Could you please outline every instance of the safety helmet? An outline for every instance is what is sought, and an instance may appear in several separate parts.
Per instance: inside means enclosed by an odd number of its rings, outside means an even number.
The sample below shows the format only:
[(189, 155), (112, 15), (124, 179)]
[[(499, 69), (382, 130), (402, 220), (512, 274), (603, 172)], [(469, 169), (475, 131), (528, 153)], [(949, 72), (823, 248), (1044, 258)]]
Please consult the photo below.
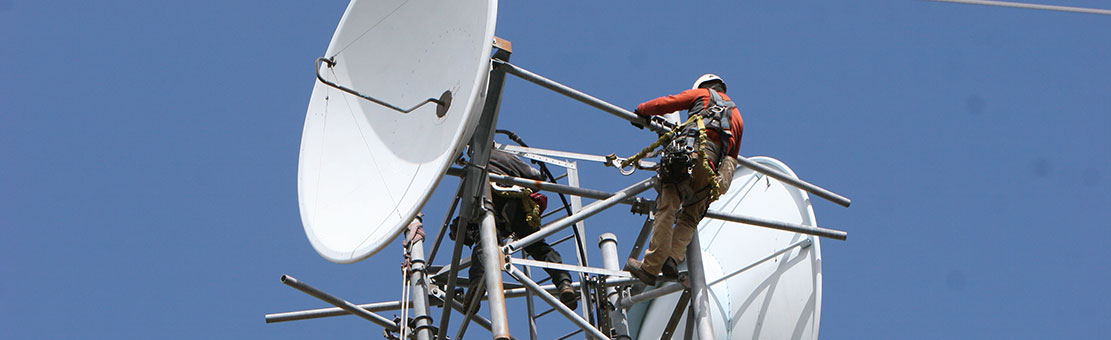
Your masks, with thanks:
[(723, 93), (726, 89), (726, 84), (722, 78), (714, 74), (704, 74), (695, 81), (691, 89), (697, 89), (703, 84), (708, 82), (715, 81), (720, 82), (722, 87)]

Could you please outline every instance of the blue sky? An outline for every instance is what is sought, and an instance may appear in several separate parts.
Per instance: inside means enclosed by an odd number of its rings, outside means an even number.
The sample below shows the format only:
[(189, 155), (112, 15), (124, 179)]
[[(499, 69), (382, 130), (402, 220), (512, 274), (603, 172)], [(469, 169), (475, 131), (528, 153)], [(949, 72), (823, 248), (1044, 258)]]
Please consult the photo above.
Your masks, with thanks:
[[(849, 241), (822, 240), (824, 285), (821, 339), (1102, 338), (1111, 309), (1105, 282), (1111, 277), (1103, 240), (1111, 238), (1111, 137), (1111, 17), (902, 0), (817, 2), (714, 2), (679, 8), (675, 3), (630, 1), (565, 4), (507, 2), (500, 5), (497, 35), (514, 43), (513, 63), (624, 107), (687, 88), (696, 77), (709, 71), (725, 77), (747, 123), (741, 154), (776, 156), (805, 179), (853, 198), (851, 209), (815, 199), (819, 224), (849, 231)], [(305, 238), (298, 214), (296, 183), (297, 156), (305, 110), (314, 79), (310, 63), (323, 53), (347, 2), (0, 1), (0, 257), (0, 338), (327, 338), (376, 336), (381, 329), (354, 316), (268, 325), (262, 321), (265, 313), (324, 307), (322, 303), (277, 282), (286, 273), (358, 303), (398, 299), (400, 244), (358, 264), (335, 265), (316, 255)], [(515, 130), (532, 146), (598, 154), (632, 154), (655, 138), (613, 117), (513, 77), (506, 85), (499, 128)], [(602, 232), (616, 232), (625, 253), (642, 221), (619, 208), (586, 222), (590, 241)], [(640, 180), (597, 166), (583, 165), (583, 185), (610, 191)], [(425, 208), (432, 220), (441, 219), (456, 181), (449, 178)], [(1106, 2), (1071, 0), (1053, 4), (1108, 8)], [(542, 325), (556, 336), (571, 326), (553, 319)], [(522, 323), (513, 324), (514, 334), (526, 334)]]

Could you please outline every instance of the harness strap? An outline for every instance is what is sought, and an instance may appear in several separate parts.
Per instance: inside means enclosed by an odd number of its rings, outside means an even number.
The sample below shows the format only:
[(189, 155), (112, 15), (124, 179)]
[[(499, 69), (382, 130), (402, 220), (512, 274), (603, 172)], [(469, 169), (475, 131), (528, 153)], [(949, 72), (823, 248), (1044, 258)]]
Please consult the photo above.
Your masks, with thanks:
[(720, 195), (718, 180), (718, 173), (710, 164), (708, 154), (706, 151), (709, 141), (705, 134), (706, 127), (701, 116), (697, 116), (696, 120), (699, 131), (698, 137), (699, 141), (699, 152), (702, 165), (705, 171), (710, 175), (708, 187), (710, 191), (709, 194), (709, 201), (712, 202), (717, 200)]
[(534, 201), (530, 196), (533, 192), (533, 190), (529, 188), (520, 187), (520, 190), (512, 190), (498, 189), (500, 188), (504, 188), (493, 182), (489, 184), (495, 189), (491, 192), (500, 197), (508, 199), (516, 199), (520, 200), (522, 207), (525, 211), (526, 215), (525, 219), (528, 224), (533, 227), (539, 227), (541, 218), (540, 210), (539, 204)]
[(711, 164), (707, 151), (710, 142), (706, 134), (707, 127), (702, 118), (709, 118), (718, 124), (712, 124), (710, 128), (718, 132), (721, 148), (718, 153), (718, 159), (712, 161), (714, 165), (719, 164), (730, 151), (729, 139), (732, 135), (731, 128), (731, 112), (736, 107), (734, 102), (730, 100), (725, 100), (715, 91), (707, 88), (711, 100), (698, 112), (688, 113), (688, 120), (662, 135), (654, 142), (639, 152), (621, 162), (620, 167), (624, 168), (635, 163), (663, 144), (671, 141), (672, 138), (693, 123), (697, 125), (698, 151), (702, 166), (710, 176), (708, 184), (696, 192), (695, 196), (701, 198), (704, 194), (712, 202), (717, 200), (720, 196), (717, 170)]
[(722, 158), (721, 156), (729, 153), (729, 138), (732, 137), (731, 126), (731, 115), (732, 111), (736, 106), (734, 102), (730, 100), (724, 100), (716, 90), (708, 89), (712, 101), (712, 105), (725, 108), (720, 112), (716, 112), (714, 119), (718, 122), (718, 129), (716, 129), (722, 146), (721, 154), (718, 161)]

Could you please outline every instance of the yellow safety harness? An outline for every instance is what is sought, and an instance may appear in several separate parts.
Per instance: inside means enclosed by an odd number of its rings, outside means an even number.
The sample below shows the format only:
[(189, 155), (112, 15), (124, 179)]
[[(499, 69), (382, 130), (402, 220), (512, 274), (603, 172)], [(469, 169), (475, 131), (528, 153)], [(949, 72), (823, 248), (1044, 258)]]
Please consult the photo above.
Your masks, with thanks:
[(706, 151), (709, 141), (706, 135), (706, 128), (701, 114), (691, 114), (687, 121), (677, 126), (661, 136), (653, 143), (636, 154), (628, 158), (621, 161), (620, 168), (625, 168), (638, 162), (648, 154), (662, 145), (669, 142), (674, 136), (686, 126), (694, 122), (698, 128), (698, 152), (702, 167), (712, 176), (709, 180), (708, 189), (710, 190), (708, 198), (710, 202), (716, 201), (720, 196), (718, 178), (718, 174), (710, 165)]
[(541, 218), (540, 207), (530, 196), (534, 191), (530, 188), (520, 187), (516, 186), (510, 187), (503, 187), (491, 182), (493, 188), (492, 192), (500, 197), (507, 199), (519, 199), (526, 214), (525, 218), (528, 224), (532, 227), (539, 227)]

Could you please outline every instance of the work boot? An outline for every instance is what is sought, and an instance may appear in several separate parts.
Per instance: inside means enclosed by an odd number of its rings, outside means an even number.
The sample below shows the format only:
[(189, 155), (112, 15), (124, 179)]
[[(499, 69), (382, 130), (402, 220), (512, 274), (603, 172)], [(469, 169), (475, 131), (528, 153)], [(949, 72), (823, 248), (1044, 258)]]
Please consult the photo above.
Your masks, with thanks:
[(628, 259), (625, 265), (624, 270), (628, 271), (635, 277), (639, 280), (647, 285), (652, 286), (656, 285), (657, 276), (650, 273), (643, 269), (643, 264), (641, 261), (634, 259)]
[(665, 278), (673, 280), (677, 280), (680, 273), (677, 267), (677, 264), (674, 258), (668, 257), (664, 263), (661, 269), (661, 273)]
[(575, 291), (570, 280), (562, 280), (557, 286), (559, 295), (558, 296), (560, 301), (571, 310), (577, 309), (578, 303), (578, 295)]

